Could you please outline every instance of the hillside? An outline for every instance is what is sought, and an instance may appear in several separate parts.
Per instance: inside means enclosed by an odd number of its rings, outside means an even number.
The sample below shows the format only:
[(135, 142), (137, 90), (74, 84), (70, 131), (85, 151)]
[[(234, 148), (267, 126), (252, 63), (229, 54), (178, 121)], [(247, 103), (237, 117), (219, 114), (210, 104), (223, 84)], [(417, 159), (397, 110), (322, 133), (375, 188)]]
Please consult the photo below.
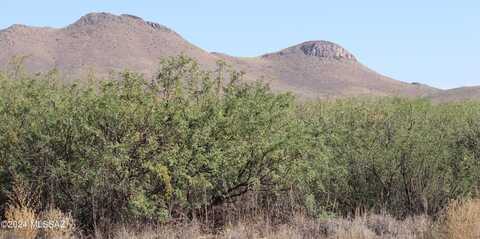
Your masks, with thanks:
[(337, 44), (326, 41), (309, 41), (277, 52), (249, 58), (240, 58), (218, 53), (209, 53), (183, 39), (180, 35), (165, 26), (147, 21), (135, 16), (127, 15), (115, 15), (107, 13), (89, 13), (65, 28), (43, 28), (14, 25), (0, 32), (0, 65), (5, 67), (14, 56), (28, 56), (25, 67), (32, 72), (43, 71), (56, 68), (67, 78), (77, 78), (92, 71), (102, 74), (117, 70), (128, 69), (141, 72), (150, 77), (156, 70), (159, 60), (164, 57), (185, 54), (197, 60), (205, 68), (212, 69), (218, 60), (224, 60), (235, 68), (246, 72), (246, 80), (262, 79), (270, 84), (273, 89), (279, 91), (290, 91), (307, 98), (344, 97), (365, 95), (372, 96), (387, 96), (392, 95), (421, 97), (436, 93), (440, 90), (425, 85), (411, 84), (395, 80), (379, 74), (360, 63), (355, 56)]
[(457, 102), (473, 100), (480, 100), (480, 86), (476, 86), (478, 87), (463, 87), (452, 89), (447, 90), (439, 92), (428, 97), (430, 99), (435, 102), (443, 103), (444, 102)]
[(64, 28), (58, 29), (29, 27), (22, 25), (14, 25), (0, 32), (0, 46), (3, 50), (0, 54), (0, 65), (4, 65), (14, 56), (30, 56), (26, 62), (29, 71), (44, 71), (55, 67), (69, 75), (81, 73), (91, 70), (102, 73), (112, 70), (121, 70), (126, 68), (146, 73), (156, 69), (160, 57), (175, 56), (184, 53), (205, 64), (215, 64), (216, 58), (208, 53), (194, 46), (186, 41), (179, 35), (173, 31), (161, 25), (143, 20), (135, 16), (125, 15), (118, 16), (106, 13), (92, 13), (84, 16), (74, 23)]

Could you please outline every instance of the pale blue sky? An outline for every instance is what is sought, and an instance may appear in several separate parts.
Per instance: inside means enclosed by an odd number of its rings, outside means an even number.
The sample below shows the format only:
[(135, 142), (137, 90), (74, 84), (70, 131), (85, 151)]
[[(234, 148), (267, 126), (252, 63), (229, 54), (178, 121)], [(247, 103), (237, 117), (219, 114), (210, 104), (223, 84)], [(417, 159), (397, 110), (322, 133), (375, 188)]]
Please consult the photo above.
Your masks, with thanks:
[(336, 42), (353, 52), (361, 61), (374, 70), (403, 81), (424, 83), (441, 88), (450, 88), (467, 85), (480, 85), (480, 76), (478, 72), (480, 68), (480, 1), (472, 0), (443, 0), (363, 1), (354, 0), (346, 1), (313, 1), (303, 0), (289, 1), (257, 0), (227, 1), (216, 0), (206, 1), (114, 0), (86, 0), (78, 1), (56, 0), (0, 0), (0, 29), (16, 23), (38, 26), (48, 26), (61, 27), (73, 22), (86, 13), (104, 11), (118, 14), (128, 13), (168, 26), (184, 36), (187, 40), (208, 51), (216, 51), (238, 56), (255, 56), (274, 51), (308, 40), (328, 40)]

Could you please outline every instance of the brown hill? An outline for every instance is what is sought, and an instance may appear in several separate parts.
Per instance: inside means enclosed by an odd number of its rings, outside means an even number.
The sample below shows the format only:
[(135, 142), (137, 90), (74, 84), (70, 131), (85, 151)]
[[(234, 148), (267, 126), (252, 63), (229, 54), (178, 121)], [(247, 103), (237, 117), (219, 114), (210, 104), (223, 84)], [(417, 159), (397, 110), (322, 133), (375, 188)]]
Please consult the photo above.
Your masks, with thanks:
[(128, 68), (146, 73), (156, 68), (160, 57), (179, 55), (183, 53), (191, 56), (205, 64), (215, 64), (216, 57), (190, 44), (175, 32), (161, 25), (145, 21), (135, 16), (125, 15), (118, 16), (106, 13), (92, 13), (84, 16), (74, 23), (64, 28), (58, 29), (29, 27), (21, 25), (15, 25), (0, 32), (0, 48), (4, 49), (0, 54), (0, 64), (4, 65), (14, 56), (22, 55), (29, 56), (26, 62), (28, 70), (35, 71), (44, 71), (55, 67), (68, 74), (77, 74), (90, 70), (94, 70), (101, 73)]
[(188, 42), (178, 34), (164, 26), (129, 15), (114, 15), (107, 13), (92, 13), (84, 16), (74, 23), (61, 29), (30, 27), (19, 25), (14, 25), (0, 32), (0, 66), (4, 66), (15, 56), (29, 56), (25, 62), (27, 70), (35, 72), (56, 68), (67, 76), (78, 77), (92, 70), (101, 73), (107, 73), (113, 70), (129, 69), (152, 75), (161, 57), (185, 54), (194, 58), (207, 68), (213, 68), (217, 60), (222, 59), (235, 68), (247, 72), (247, 79), (262, 79), (268, 82), (274, 90), (289, 91), (308, 98), (369, 95), (374, 96), (396, 95), (405, 96), (425, 96), (440, 92), (437, 89), (419, 84), (411, 84), (399, 81), (380, 75), (358, 62), (355, 56), (336, 44), (325, 41), (309, 41), (277, 52), (250, 58), (239, 58), (217, 53), (209, 53)]
[(435, 102), (441, 103), (448, 102), (458, 102), (474, 100), (476, 101), (480, 100), (480, 86), (476, 86), (478, 87), (463, 87), (452, 89), (447, 90), (436, 93), (427, 97), (428, 98)]

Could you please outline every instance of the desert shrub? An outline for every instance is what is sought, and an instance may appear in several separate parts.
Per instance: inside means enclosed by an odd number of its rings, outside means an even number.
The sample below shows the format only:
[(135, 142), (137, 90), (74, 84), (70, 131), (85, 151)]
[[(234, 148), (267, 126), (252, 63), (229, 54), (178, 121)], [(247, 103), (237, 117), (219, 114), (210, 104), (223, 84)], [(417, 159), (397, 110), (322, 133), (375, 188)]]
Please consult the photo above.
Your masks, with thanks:
[(294, 140), (297, 133), (293, 112), (293, 98), (287, 94), (274, 94), (264, 85), (235, 82), (241, 74), (232, 73), (231, 80), (223, 84), (226, 79), (213, 77), (210, 73), (201, 71), (193, 60), (182, 57), (175, 60), (165, 60), (157, 79), (151, 83), (135, 73), (124, 72), (119, 79), (106, 80), (95, 86), (63, 85), (55, 82), (52, 75), (4, 80), (1, 85), (1, 100), (0, 117), (3, 123), (0, 129), (2, 138), (0, 146), (2, 168), (1, 172), (3, 193), (11, 191), (10, 184), (17, 177), (33, 185), (39, 195), (39, 209), (45, 209), (52, 205), (65, 212), (71, 212), (85, 229), (105, 228), (109, 225), (131, 221), (163, 222), (173, 217), (192, 219), (204, 208), (220, 205), (231, 201), (245, 193), (254, 190), (270, 192), (282, 188), (280, 184), (296, 156)]
[[(309, 116), (307, 122), (311, 128), (312, 141), (320, 144), (314, 149), (308, 151), (310, 160), (308, 167), (314, 171), (306, 170), (309, 181), (305, 183), (317, 206), (348, 214), (359, 208), (381, 210), (386, 209), (394, 215), (403, 217), (408, 215), (426, 213), (434, 216), (451, 199), (470, 195), (475, 193), (480, 177), (477, 145), (479, 138), (475, 136), (480, 128), (472, 122), (478, 122), (478, 104), (435, 105), (423, 100), (389, 99), (360, 100), (356, 99), (316, 103), (301, 111)], [(324, 152), (316, 152), (320, 147)]]
[[(214, 72), (204, 71), (190, 58), (180, 57), (163, 60), (155, 80), (145, 80), (142, 75), (126, 71), (116, 77), (94, 82), (89, 86), (83, 82), (61, 83), (55, 71), (32, 76), (18, 72), (0, 74), (0, 214), (5, 215), (8, 196), (15, 191), (15, 181), (29, 186), (39, 202), (35, 205), (35, 213), (55, 208), (71, 216), (81, 231), (109, 231), (111, 227), (128, 223), (160, 224), (175, 221), (201, 220), (217, 225), (267, 211), (272, 223), (285, 223), (291, 215), (300, 212), (310, 217), (327, 220), (337, 216), (349, 216), (360, 210), (380, 212), (385, 211), (396, 217), (406, 217), (417, 214), (436, 215), (452, 199), (476, 195), (480, 180), (480, 103), (432, 104), (428, 101), (396, 98), (368, 99), (347, 99), (331, 101), (297, 102), (292, 95), (272, 92), (265, 84), (244, 81), (240, 72), (220, 70)], [(226, 215), (230, 210), (244, 215)]]

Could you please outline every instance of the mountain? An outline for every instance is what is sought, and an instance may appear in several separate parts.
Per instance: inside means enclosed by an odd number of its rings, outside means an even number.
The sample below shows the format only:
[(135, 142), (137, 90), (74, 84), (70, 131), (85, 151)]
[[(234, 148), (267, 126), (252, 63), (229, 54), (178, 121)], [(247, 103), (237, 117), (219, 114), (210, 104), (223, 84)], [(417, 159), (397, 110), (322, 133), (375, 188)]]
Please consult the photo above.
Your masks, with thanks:
[(74, 23), (64, 28), (58, 29), (29, 27), (21, 25), (14, 25), (0, 32), (0, 65), (5, 65), (12, 57), (17, 55), (28, 56), (26, 63), (28, 69), (32, 71), (43, 71), (55, 68), (70, 75), (82, 73), (91, 70), (102, 73), (114, 70), (121, 70), (126, 68), (143, 72), (148, 72), (157, 68), (160, 57), (173, 56), (184, 53), (206, 64), (215, 64), (216, 57), (187, 42), (178, 34), (164, 26), (146, 21), (134, 16), (128, 15), (118, 16), (106, 13), (92, 13), (84, 16)]
[(476, 86), (478, 87), (462, 87), (438, 92), (427, 97), (428, 98), (432, 100), (434, 102), (442, 103), (447, 102), (460, 102), (465, 101), (476, 100), (476, 101), (480, 100), (480, 86)]
[(28, 56), (25, 62), (26, 69), (33, 72), (44, 71), (54, 68), (58, 69), (66, 78), (78, 78), (91, 71), (102, 74), (115, 70), (129, 69), (151, 75), (155, 72), (160, 58), (184, 54), (196, 59), (204, 68), (213, 69), (218, 60), (223, 60), (234, 68), (246, 72), (246, 80), (261, 79), (269, 83), (275, 91), (290, 91), (307, 98), (344, 97), (365, 95), (372, 96), (388, 96), (392, 95), (420, 97), (438, 94), (440, 90), (424, 85), (401, 82), (379, 74), (360, 63), (354, 55), (337, 44), (326, 41), (309, 41), (275, 52), (256, 57), (247, 58), (235, 57), (219, 53), (209, 53), (183, 39), (180, 35), (165, 26), (147, 21), (132, 15), (115, 15), (107, 13), (89, 13), (65, 28), (30, 27), (22, 25), (15, 25), (0, 31), (0, 66), (6, 66), (14, 56)]

